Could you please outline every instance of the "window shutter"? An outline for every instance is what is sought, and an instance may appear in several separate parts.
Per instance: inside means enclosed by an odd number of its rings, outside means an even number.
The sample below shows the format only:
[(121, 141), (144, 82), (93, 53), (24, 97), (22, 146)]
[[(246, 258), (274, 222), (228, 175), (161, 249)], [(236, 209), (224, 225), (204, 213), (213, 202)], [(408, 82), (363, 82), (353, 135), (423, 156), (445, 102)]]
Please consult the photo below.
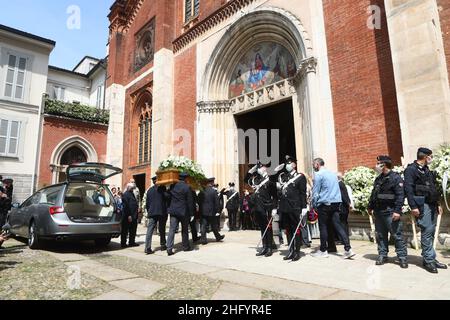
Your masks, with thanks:
[(8, 154), (12, 156), (17, 156), (19, 138), (20, 124), (18, 121), (12, 121), (11, 124), (10, 130), (9, 147)]
[(6, 145), (7, 141), (8, 127), (9, 123), (7, 120), (1, 119), (0, 122), (0, 155), (6, 155)]
[(194, 0), (194, 14), (192, 15), (197, 16), (199, 14), (200, 0)]
[(188, 22), (190, 19), (192, 15), (192, 0), (185, 0), (185, 22)]

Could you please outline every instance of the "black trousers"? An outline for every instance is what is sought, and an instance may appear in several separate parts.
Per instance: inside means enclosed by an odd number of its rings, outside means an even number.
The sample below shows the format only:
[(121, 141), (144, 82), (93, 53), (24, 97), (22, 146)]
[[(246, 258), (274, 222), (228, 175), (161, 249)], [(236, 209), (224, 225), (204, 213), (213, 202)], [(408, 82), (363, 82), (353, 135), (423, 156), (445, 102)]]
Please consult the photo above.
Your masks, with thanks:
[(196, 219), (194, 218), (189, 224), (192, 236), (193, 241), (197, 241), (198, 239), (198, 232), (196, 223)]
[(201, 238), (203, 242), (207, 241), (207, 229), (208, 225), (211, 225), (211, 229), (215, 236), (216, 240), (220, 240), (219, 227), (217, 223), (217, 219), (214, 215), (214, 217), (206, 216), (202, 216), (201, 225)]
[(333, 232), (333, 230), (338, 234), (339, 238), (343, 239), (344, 247), (346, 251), (351, 249), (349, 237), (345, 231), (339, 217), (340, 211), (340, 204), (331, 204), (330, 206), (322, 205), (317, 208), (319, 217), (320, 239), (320, 250), (323, 252), (327, 251), (333, 244), (335, 248), (334, 239), (334, 235), (329, 234), (329, 230)]
[(145, 246), (146, 250), (150, 250), (152, 245), (152, 239), (157, 223), (159, 227), (160, 241), (160, 245), (162, 246), (166, 246), (166, 225), (168, 217), (167, 215), (163, 215), (165, 216), (160, 216), (150, 217), (149, 220), (148, 228), (146, 238), (146, 242)]
[(189, 229), (188, 231), (189, 223), (189, 217), (185, 217), (171, 216), (170, 219), (170, 225), (169, 234), (167, 240), (167, 249), (169, 250), (173, 250), (176, 230), (179, 223), (181, 223), (181, 230), (182, 240), (183, 250), (187, 250), (190, 248), (189, 239)]
[(300, 212), (283, 212), (283, 225), (286, 230), (288, 243), (290, 245), (293, 238), (294, 238), (294, 242), (290, 248), (290, 251), (300, 252), (301, 245), (302, 241), (302, 237), (301, 236), (304, 231), (305, 230), (301, 230), (301, 225), (297, 230), (300, 220)]
[(128, 237), (129, 239), (129, 245), (131, 245), (135, 244), (135, 240), (137, 231), (138, 222), (136, 218), (133, 218), (132, 223), (128, 222), (128, 221), (127, 217), (123, 217), (121, 225), (122, 229), (121, 234), (121, 245), (126, 245), (127, 239)]
[(237, 209), (230, 209), (229, 211), (228, 209), (229, 225), (230, 231), (233, 231), (237, 229)]
[(255, 212), (257, 222), (259, 226), (259, 228), (261, 232), (261, 236), (263, 236), (266, 229), (267, 227), (267, 231), (263, 239), (263, 247), (264, 249), (268, 249), (272, 248), (274, 242), (273, 237), (273, 232), (272, 223), (268, 224), (271, 220), (272, 216), (271, 215), (271, 210), (266, 210), (262, 212), (259, 211)]

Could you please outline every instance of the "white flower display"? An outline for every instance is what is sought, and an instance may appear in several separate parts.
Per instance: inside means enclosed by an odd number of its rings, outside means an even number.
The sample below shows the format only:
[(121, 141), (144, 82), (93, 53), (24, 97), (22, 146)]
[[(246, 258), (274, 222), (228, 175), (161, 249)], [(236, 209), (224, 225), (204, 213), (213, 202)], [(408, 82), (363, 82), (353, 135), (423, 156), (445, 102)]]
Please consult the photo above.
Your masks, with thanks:
[[(434, 158), (429, 168), (437, 173), (437, 179), (439, 191), (443, 193), (442, 182), (445, 172), (450, 176), (450, 145), (443, 145), (434, 153)], [(450, 184), (447, 184), (447, 195), (450, 194)]]
[(356, 211), (364, 215), (368, 214), (368, 207), (369, 201), (373, 187), (374, 180), (377, 176), (376, 172), (372, 169), (365, 167), (357, 167), (352, 169), (345, 173), (344, 178), (344, 183), (350, 186), (352, 190), (353, 194), (354, 206)]
[(182, 172), (186, 172), (193, 178), (197, 181), (200, 181), (206, 179), (205, 175), (200, 165), (199, 165), (194, 161), (190, 159), (183, 156), (172, 156), (172, 155), (160, 163), (159, 170), (162, 171), (172, 169), (180, 170), (178, 171)]

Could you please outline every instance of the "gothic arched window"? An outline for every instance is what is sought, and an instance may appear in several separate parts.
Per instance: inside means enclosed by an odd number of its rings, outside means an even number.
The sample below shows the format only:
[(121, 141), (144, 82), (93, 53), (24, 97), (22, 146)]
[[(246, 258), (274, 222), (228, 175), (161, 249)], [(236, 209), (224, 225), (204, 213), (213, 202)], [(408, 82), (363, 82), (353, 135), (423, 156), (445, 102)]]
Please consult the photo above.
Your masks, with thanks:
[(142, 109), (139, 122), (139, 135), (138, 158), (138, 163), (141, 164), (149, 163), (151, 160), (152, 138), (151, 130), (152, 124), (152, 111), (150, 105), (147, 103), (145, 103), (145, 107)]

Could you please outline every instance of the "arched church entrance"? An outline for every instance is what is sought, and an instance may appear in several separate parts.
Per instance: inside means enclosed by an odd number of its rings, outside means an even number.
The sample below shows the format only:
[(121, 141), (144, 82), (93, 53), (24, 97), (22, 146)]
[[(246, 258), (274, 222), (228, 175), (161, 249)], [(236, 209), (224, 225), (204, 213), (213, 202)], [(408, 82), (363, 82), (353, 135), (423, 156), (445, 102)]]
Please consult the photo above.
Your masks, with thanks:
[[(203, 101), (198, 104), (199, 119), (198, 126), (200, 140), (209, 132), (215, 132), (213, 140), (208, 145), (214, 145), (215, 151), (201, 153), (216, 156), (212, 162), (198, 154), (199, 162), (218, 178), (219, 184), (224, 185), (231, 181), (238, 183), (242, 189), (244, 185), (244, 177), (250, 166), (254, 165), (258, 159), (269, 163), (272, 169), (282, 163), (285, 156), (290, 155), (298, 159), (300, 170), (309, 172), (313, 155), (308, 85), (310, 74), (315, 72), (316, 60), (312, 55), (310, 42), (300, 22), (286, 11), (275, 8), (265, 8), (256, 10), (237, 20), (228, 30), (221, 40), (213, 53), (205, 73), (202, 96)], [(199, 145), (206, 145), (199, 141)]]

